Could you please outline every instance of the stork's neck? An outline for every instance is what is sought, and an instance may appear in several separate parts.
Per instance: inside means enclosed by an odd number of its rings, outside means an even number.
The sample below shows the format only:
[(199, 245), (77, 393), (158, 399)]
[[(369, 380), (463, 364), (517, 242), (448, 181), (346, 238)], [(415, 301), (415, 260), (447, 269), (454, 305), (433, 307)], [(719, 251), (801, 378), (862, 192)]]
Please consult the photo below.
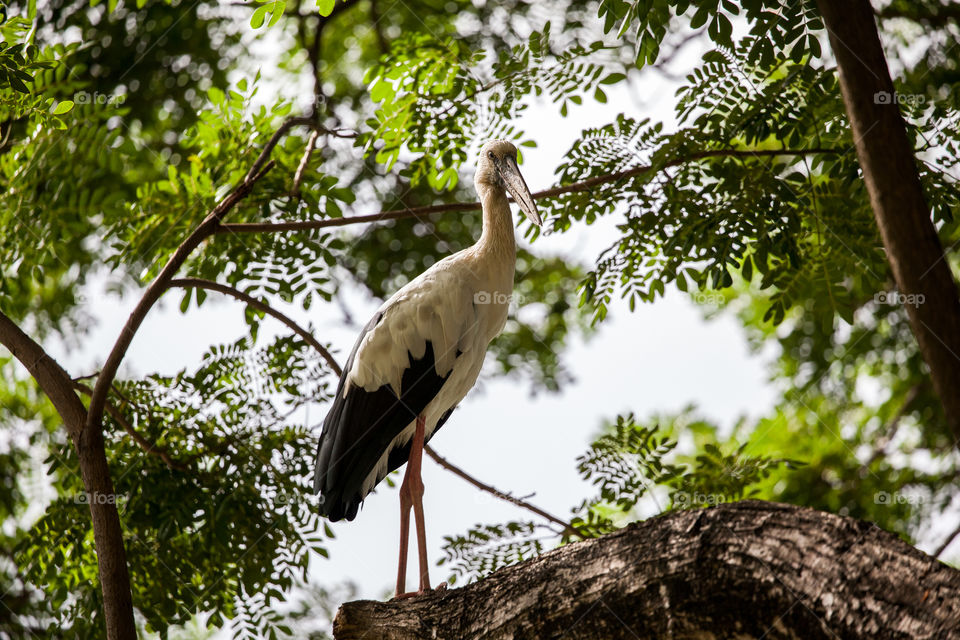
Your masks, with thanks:
[(516, 245), (513, 221), (505, 190), (501, 187), (484, 183), (476, 183), (476, 189), (481, 202), (483, 214), (483, 228), (481, 237), (475, 245), (479, 253), (509, 264), (511, 270), (515, 267)]

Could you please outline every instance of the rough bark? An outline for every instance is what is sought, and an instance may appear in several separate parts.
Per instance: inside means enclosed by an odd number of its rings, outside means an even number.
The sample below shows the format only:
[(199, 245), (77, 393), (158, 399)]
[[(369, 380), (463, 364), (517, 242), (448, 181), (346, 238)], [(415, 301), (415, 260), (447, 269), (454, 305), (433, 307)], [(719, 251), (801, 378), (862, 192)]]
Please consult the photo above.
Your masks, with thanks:
[(107, 639), (124, 640), (137, 638), (133, 610), (129, 576), (121, 527), (101, 430), (84, 430), (87, 412), (74, 390), (70, 376), (40, 345), (22, 331), (10, 318), (0, 311), (0, 340), (32, 375), (57, 410), (77, 450), (82, 479), (90, 511), (98, 560), (98, 574), (102, 588)]
[(90, 509), (98, 567), (98, 573), (103, 597), (106, 634), (107, 640), (134, 640), (137, 636), (133, 612), (132, 595), (122, 527), (119, 517), (115, 492), (106, 455), (102, 429), (85, 429), (76, 444), (81, 474)]
[(594, 639), (699, 638), (744, 640), (750, 638), (857, 639), (960, 638), (960, 572), (943, 564), (871, 524), (810, 509), (772, 503), (748, 501), (707, 509), (677, 512), (642, 522), (598, 539), (574, 543), (459, 589), (441, 591), (405, 601), (344, 603), (333, 625), (337, 640), (377, 638), (386, 640), (540, 638)]
[(914, 155), (898, 105), (869, 0), (817, 0), (838, 66), (841, 90), (852, 129), (856, 150), (874, 213), (898, 289), (919, 303), (905, 305), (911, 326), (954, 435), (960, 439), (960, 328), (960, 297), (922, 191)]

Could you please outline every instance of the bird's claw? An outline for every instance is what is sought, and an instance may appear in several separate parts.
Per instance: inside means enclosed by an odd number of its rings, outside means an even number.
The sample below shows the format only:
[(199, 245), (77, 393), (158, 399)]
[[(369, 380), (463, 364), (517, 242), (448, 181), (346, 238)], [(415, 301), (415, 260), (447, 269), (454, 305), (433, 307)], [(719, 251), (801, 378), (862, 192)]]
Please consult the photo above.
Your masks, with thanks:
[(395, 595), (391, 600), (402, 600), (427, 595), (436, 595), (441, 594), (447, 590), (448, 586), (447, 582), (442, 582), (435, 588), (430, 588), (422, 589), (417, 591), (407, 592)]

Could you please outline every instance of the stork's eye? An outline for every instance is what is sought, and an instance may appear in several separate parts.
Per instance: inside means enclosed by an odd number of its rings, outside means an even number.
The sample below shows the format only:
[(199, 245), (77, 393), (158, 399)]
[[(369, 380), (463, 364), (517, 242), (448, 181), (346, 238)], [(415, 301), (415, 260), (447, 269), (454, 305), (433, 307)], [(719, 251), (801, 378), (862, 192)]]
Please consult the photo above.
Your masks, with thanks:
[(495, 157), (492, 151), (491, 151), (489, 152), (488, 153), (488, 157), (491, 159), (495, 159)]

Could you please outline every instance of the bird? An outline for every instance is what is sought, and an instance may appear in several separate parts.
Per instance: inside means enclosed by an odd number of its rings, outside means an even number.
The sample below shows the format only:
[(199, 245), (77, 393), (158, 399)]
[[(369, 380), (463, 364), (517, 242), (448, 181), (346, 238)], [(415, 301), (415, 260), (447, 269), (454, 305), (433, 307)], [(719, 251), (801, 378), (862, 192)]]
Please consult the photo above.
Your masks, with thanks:
[[(321, 430), (314, 473), (314, 494), (320, 494), (318, 512), (330, 521), (354, 520), (364, 499), (387, 474), (407, 464), (400, 490), (400, 544), (396, 598), (431, 592), (427, 560), (421, 470), (423, 448), (476, 383), (490, 343), (505, 327), (515, 274), (516, 242), (508, 192), (528, 220), (540, 227), (543, 221), (517, 163), (517, 148), (507, 140), (491, 140), (481, 147), (473, 182), (482, 208), (482, 235), (472, 246), (439, 260), (383, 303), (363, 328), (347, 360)], [(419, 558), (419, 591), (405, 592), (410, 510), (414, 512)]]

